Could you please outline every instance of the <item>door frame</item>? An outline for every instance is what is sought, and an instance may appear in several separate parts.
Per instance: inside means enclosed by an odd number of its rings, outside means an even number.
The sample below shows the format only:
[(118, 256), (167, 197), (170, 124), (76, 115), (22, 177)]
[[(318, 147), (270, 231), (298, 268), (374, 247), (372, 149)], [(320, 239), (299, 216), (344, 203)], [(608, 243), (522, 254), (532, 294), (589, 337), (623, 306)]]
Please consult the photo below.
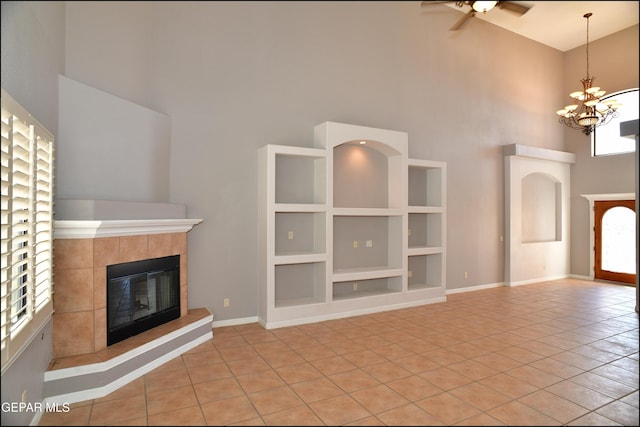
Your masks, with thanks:
[(634, 200), (636, 199), (635, 193), (612, 193), (610, 194), (586, 194), (580, 195), (589, 201), (589, 214), (590, 252), (589, 250), (590, 255), (589, 277), (593, 281), (595, 277), (595, 218), (594, 209), (595, 201)]

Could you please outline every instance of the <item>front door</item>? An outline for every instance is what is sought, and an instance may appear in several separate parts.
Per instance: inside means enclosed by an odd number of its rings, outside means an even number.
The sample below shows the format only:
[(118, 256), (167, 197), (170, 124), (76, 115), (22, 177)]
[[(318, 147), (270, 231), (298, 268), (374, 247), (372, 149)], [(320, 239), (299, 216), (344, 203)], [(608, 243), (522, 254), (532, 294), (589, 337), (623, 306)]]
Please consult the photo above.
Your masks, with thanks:
[(636, 237), (635, 200), (607, 200), (607, 201), (594, 201), (594, 236), (595, 248), (594, 278), (599, 279), (631, 284), (635, 284), (636, 272)]

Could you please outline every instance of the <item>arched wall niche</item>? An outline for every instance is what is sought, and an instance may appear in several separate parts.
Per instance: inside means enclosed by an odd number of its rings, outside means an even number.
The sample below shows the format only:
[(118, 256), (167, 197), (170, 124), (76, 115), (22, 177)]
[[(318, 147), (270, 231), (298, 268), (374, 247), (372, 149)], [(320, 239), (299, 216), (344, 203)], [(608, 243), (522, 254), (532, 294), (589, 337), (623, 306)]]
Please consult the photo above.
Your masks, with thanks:
[(504, 146), (505, 163), (505, 285), (512, 286), (568, 277), (570, 272), (569, 231), (570, 187), (570, 165), (575, 162), (575, 154), (516, 144)]
[(545, 173), (535, 172), (523, 177), (521, 183), (521, 210), (522, 214), (521, 218), (522, 242), (527, 243), (560, 241), (562, 237), (562, 184), (557, 177)]

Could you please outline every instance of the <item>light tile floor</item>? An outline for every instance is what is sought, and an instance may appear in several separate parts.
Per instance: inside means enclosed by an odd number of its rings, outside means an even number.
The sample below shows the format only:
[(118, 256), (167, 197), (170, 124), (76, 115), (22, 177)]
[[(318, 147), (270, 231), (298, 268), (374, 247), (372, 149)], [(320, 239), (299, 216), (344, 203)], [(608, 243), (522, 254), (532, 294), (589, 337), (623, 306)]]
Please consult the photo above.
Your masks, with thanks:
[(579, 425), (638, 426), (639, 416), (639, 317), (635, 310), (635, 287), (568, 279), (509, 288), (504, 287), (447, 295), (447, 302), (286, 328), (267, 330), (256, 324), (215, 328), (213, 338), (105, 397), (72, 405), (69, 413), (44, 413), (39, 425), (428, 425)]

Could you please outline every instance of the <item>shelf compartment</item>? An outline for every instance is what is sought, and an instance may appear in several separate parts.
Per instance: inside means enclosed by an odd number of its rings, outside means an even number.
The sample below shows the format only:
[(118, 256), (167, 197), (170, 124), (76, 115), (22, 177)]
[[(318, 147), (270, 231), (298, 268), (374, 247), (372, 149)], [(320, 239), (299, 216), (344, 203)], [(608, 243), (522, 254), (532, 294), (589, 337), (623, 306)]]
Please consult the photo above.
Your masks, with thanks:
[(344, 208), (401, 208), (404, 203), (401, 192), (405, 185), (402, 181), (404, 164), (402, 155), (394, 149), (381, 143), (367, 140), (364, 146), (358, 141), (349, 141), (336, 146), (333, 150), (333, 206)]
[(415, 248), (422, 247), (426, 248), (441, 247), (443, 243), (442, 238), (443, 234), (442, 213), (408, 213), (408, 248)]
[(442, 260), (442, 254), (436, 254), (424, 255), (408, 256), (408, 289), (413, 290), (429, 288), (436, 288), (442, 286), (443, 271)]
[(410, 160), (408, 171), (408, 206), (429, 206), (440, 207), (444, 206), (443, 192), (444, 166), (438, 164), (438, 162), (433, 162)]
[(307, 304), (320, 303), (325, 301), (326, 271), (326, 262), (313, 262), (307, 263), (275, 265), (275, 308)]
[(275, 245), (275, 256), (316, 253), (324, 253), (325, 249), (326, 233), (325, 234), (326, 222), (326, 214), (322, 212), (275, 212), (275, 233), (274, 237)]
[(357, 281), (333, 282), (333, 299), (334, 301), (358, 298), (394, 293), (398, 293), (402, 291), (402, 276), (395, 276), (386, 278), (370, 279)]
[[(381, 268), (386, 269), (401, 268), (403, 262), (402, 258), (403, 216), (333, 216), (333, 267), (335, 272), (346, 269), (372, 269)], [(358, 242), (355, 248), (354, 242)], [(371, 242), (368, 248), (367, 242)]]
[[(317, 155), (305, 155), (279, 152), (275, 154), (275, 203), (316, 204), (326, 204), (326, 157)], [(320, 150), (306, 149), (310, 152), (316, 152)], [(290, 178), (295, 176), (295, 180)]]

